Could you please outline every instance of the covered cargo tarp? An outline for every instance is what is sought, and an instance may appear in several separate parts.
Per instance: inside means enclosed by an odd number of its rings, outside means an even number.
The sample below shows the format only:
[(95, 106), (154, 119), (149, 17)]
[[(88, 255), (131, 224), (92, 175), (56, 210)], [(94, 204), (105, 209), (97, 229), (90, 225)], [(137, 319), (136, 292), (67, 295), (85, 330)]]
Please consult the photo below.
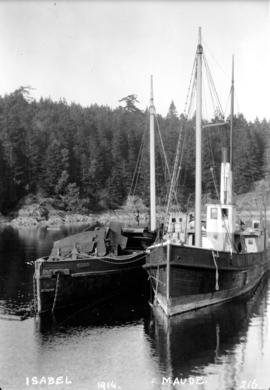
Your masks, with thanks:
[(49, 258), (58, 258), (72, 256), (72, 253), (77, 253), (88, 254), (93, 253), (98, 256), (104, 256), (109, 253), (113, 253), (117, 256), (119, 246), (123, 251), (126, 247), (127, 241), (127, 237), (122, 235), (121, 225), (115, 222), (111, 222), (108, 228), (104, 227), (97, 226), (94, 230), (90, 230), (84, 231), (80, 233), (72, 235), (62, 239), (55, 242), (51, 253)]
[(110, 245), (111, 249), (112, 252), (117, 255), (118, 253), (118, 247), (120, 247), (123, 251), (126, 247), (128, 238), (122, 235), (122, 229), (120, 224), (116, 222), (110, 222), (109, 227), (107, 234), (107, 239)]
[(88, 253), (92, 251), (94, 247), (96, 236), (96, 231), (85, 231), (80, 233), (72, 235), (57, 241), (55, 241), (51, 252), (50, 257), (63, 256), (68, 256), (73, 251), (74, 247), (80, 252), (84, 253)]

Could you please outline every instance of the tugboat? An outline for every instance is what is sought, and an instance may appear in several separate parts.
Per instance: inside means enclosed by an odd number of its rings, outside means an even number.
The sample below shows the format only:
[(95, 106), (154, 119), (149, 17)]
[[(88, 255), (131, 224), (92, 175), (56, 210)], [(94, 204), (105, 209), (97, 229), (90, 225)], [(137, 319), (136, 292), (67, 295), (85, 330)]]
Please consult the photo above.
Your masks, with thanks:
[[(152, 284), (154, 295), (153, 305), (159, 306), (168, 317), (207, 306), (227, 301), (246, 293), (255, 288), (269, 268), (265, 222), (264, 227), (260, 221), (253, 221), (250, 228), (243, 230), (236, 222), (236, 209), (233, 202), (232, 181), (232, 157), (234, 83), (234, 66), (232, 66), (231, 106), (230, 127), (230, 159), (228, 159), (226, 151), (224, 151), (221, 166), (220, 193), (219, 203), (209, 204), (207, 206), (205, 225), (201, 222), (202, 172), (201, 140), (202, 126), (202, 65), (203, 47), (201, 41), (201, 30), (200, 28), (195, 62), (196, 66), (195, 79), (196, 93), (196, 161), (195, 208), (195, 222), (183, 235), (176, 217), (171, 217), (167, 230), (163, 235), (159, 235), (160, 240), (149, 247), (145, 267)], [(176, 163), (172, 177), (170, 193), (172, 193), (176, 173), (179, 168)]]

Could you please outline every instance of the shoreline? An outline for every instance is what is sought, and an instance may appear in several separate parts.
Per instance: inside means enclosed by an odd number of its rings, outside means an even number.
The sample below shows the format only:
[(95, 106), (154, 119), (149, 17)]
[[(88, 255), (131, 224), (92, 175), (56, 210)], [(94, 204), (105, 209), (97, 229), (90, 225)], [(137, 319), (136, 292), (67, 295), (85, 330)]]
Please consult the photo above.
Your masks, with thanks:
[(0, 226), (10, 226), (14, 228), (24, 228), (47, 227), (48, 229), (59, 228), (62, 226), (83, 225), (92, 224), (96, 222), (107, 224), (112, 221), (121, 221), (125, 226), (147, 226), (149, 219), (148, 213), (140, 213), (139, 221), (139, 225), (135, 213), (123, 211), (124, 210), (116, 210), (114, 211), (107, 211), (100, 213), (89, 213), (88, 215), (84, 214), (74, 213), (63, 213), (61, 210), (60, 215), (55, 214), (47, 219), (43, 219), (31, 216), (25, 216), (20, 215), (14, 218), (10, 217), (2, 217), (0, 220)]
[[(135, 213), (131, 211), (126, 211), (119, 209), (121, 210), (107, 211), (99, 213), (80, 214), (78, 213), (67, 213), (60, 211), (58, 215), (57, 211), (47, 219), (43, 219), (31, 216), (21, 215), (14, 218), (1, 216), (0, 219), (0, 226), (10, 226), (16, 228), (23, 228), (46, 227), (50, 229), (59, 228), (62, 226), (79, 225), (83, 225), (92, 224), (96, 222), (107, 224), (112, 221), (120, 221), (126, 226), (139, 226), (141, 227), (149, 225), (149, 212), (143, 212), (139, 213), (139, 224)], [(250, 211), (242, 211), (239, 215), (244, 222), (248, 224), (251, 220), (260, 219), (260, 213), (255, 210)], [(157, 219), (163, 219), (165, 213), (161, 212), (157, 214)], [(270, 209), (266, 214), (266, 220), (270, 222)], [(187, 215), (184, 212), (183, 215)]]
[[(106, 210), (98, 212), (74, 212), (68, 211), (55, 207), (50, 199), (40, 199), (36, 197), (34, 199), (28, 198), (21, 207), (6, 216), (0, 215), (0, 226), (11, 226), (15, 228), (26, 228), (43, 227), (54, 228), (62, 226), (77, 225), (83, 225), (92, 224), (97, 221), (107, 225), (110, 221), (120, 221), (126, 226), (139, 226), (144, 227), (149, 225), (150, 215), (150, 209), (143, 204), (139, 205), (129, 204), (114, 210)], [(239, 196), (236, 200), (236, 206), (237, 214), (242, 221), (248, 225), (255, 219), (258, 220), (263, 216), (263, 212), (258, 210), (255, 204), (251, 202), (252, 195), (248, 193), (248, 197)], [(158, 206), (156, 212), (157, 220), (164, 222), (166, 215), (165, 207)], [(184, 220), (190, 214), (194, 215), (194, 211), (191, 207), (189, 211), (181, 213)], [(266, 212), (266, 220), (270, 222), (270, 208)], [(203, 220), (205, 217), (205, 209), (201, 216)], [(176, 208), (173, 212), (179, 212)]]

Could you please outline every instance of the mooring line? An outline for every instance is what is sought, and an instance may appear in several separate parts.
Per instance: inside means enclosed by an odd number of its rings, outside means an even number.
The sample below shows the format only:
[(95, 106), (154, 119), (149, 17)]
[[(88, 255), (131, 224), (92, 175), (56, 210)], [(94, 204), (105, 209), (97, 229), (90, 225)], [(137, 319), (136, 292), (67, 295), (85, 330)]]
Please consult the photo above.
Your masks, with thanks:
[(214, 251), (212, 251), (212, 255), (214, 263), (216, 269), (216, 273), (215, 277), (216, 279), (215, 290), (218, 291), (219, 289), (219, 282), (218, 284), (219, 278), (218, 267), (216, 262), (215, 255)]
[(58, 271), (57, 276), (56, 284), (55, 291), (55, 292), (53, 304), (51, 311), (53, 314), (55, 309), (58, 293), (59, 285), (60, 278), (60, 274)]

